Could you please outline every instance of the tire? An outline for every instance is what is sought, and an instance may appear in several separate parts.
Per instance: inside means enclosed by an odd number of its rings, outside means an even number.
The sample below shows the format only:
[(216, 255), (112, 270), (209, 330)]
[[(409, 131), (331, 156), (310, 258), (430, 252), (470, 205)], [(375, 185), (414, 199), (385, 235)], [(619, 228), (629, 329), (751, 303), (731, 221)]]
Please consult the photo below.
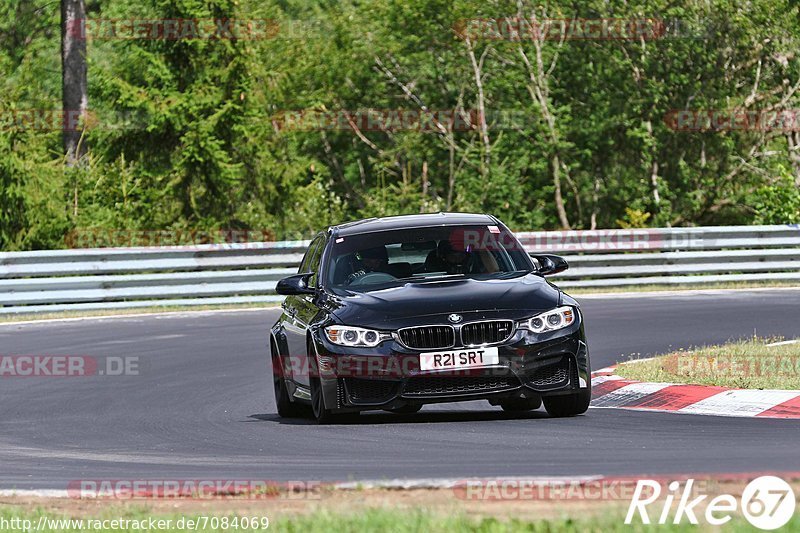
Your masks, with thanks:
[(320, 374), (318, 370), (317, 358), (317, 352), (312, 340), (309, 338), (306, 345), (309, 362), (312, 366), (312, 370), (310, 380), (311, 404), (311, 415), (313, 420), (319, 425), (333, 423), (334, 416), (331, 411), (326, 406), (321, 384)]
[(311, 385), (311, 393), (312, 415), (317, 424), (329, 424), (334, 421), (335, 417), (330, 410), (326, 408), (323, 394), (322, 393), (321, 383), (319, 378), (312, 378), (310, 383)]
[(414, 414), (420, 411), (423, 405), (416, 405), (410, 404), (399, 408), (391, 409), (387, 409), (387, 411), (392, 413), (399, 414)]
[(526, 399), (517, 399), (504, 402), (499, 405), (505, 412), (524, 412), (537, 409), (541, 406), (542, 402), (541, 398)]
[[(335, 413), (325, 405), (325, 398), (322, 392), (321, 377), (311, 377), (310, 381), (311, 397), (311, 414), (312, 418), (316, 423), (321, 425), (335, 423), (350, 423), (357, 422), (360, 418), (360, 412), (355, 412)], [(309, 338), (307, 345), (307, 353), (314, 356), (313, 361), (314, 369), (318, 368), (316, 359), (317, 353), (316, 348)], [(316, 375), (319, 376), (319, 370)]]
[(546, 411), (553, 417), (569, 417), (578, 415), (587, 411), (591, 400), (591, 388), (588, 388), (575, 394), (545, 397), (543, 400)]
[(289, 396), (285, 379), (276, 373), (275, 369), (280, 367), (279, 356), (272, 355), (272, 365), (273, 383), (275, 399), (278, 415), (283, 418), (295, 418), (303, 416), (303, 410), (302, 406), (292, 402)]

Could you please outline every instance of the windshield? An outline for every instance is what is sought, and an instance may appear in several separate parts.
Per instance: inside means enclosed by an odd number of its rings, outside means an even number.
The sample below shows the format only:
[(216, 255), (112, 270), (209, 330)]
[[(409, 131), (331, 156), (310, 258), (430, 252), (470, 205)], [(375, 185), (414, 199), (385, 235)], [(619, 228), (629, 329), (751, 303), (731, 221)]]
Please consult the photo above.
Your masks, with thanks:
[(496, 226), (477, 226), (441, 226), (385, 231), (337, 238), (333, 244), (327, 276), (329, 286), (354, 290), (366, 290), (395, 285), (406, 282), (453, 277), (473, 277), (479, 279), (499, 278), (510, 273), (531, 270), (531, 264), (515, 237)]

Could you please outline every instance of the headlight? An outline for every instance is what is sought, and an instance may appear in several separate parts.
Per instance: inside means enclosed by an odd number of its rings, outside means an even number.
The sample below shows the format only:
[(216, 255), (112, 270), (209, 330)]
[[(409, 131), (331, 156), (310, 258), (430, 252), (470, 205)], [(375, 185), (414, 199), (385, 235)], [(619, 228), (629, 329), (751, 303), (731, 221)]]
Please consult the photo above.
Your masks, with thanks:
[(368, 329), (349, 326), (342, 326), (336, 325), (326, 327), (325, 332), (329, 341), (337, 345), (354, 347), (358, 346), (371, 347), (375, 347), (385, 340), (391, 339), (391, 335), (387, 333)]
[(569, 326), (574, 323), (576, 310), (571, 307), (567, 306), (563, 306), (535, 316), (528, 320), (521, 323), (520, 326), (528, 329), (536, 333), (558, 330)]

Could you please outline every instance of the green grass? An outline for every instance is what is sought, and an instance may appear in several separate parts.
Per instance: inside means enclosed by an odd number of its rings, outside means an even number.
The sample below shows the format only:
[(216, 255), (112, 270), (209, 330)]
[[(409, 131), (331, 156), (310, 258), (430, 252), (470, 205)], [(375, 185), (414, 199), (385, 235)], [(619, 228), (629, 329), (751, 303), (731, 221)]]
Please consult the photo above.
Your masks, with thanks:
[(261, 308), (265, 309), (278, 307), (278, 302), (255, 302), (257, 303), (237, 304), (202, 305), (182, 306), (158, 306), (135, 308), (82, 311), (66, 311), (47, 313), (18, 314), (10, 315), (2, 315), (2, 308), (0, 308), (0, 324), (36, 320), (44, 320), (78, 318), (128, 315), (162, 313), (173, 313), (199, 311), (228, 310)]
[(765, 339), (754, 338), (720, 345), (706, 346), (689, 350), (682, 350), (641, 362), (635, 361), (622, 364), (617, 367), (616, 374), (629, 379), (640, 381), (696, 384), (751, 389), (775, 389), (800, 390), (800, 342), (778, 346), (766, 346), (780, 339)]
[[(567, 533), (662, 532), (693, 532), (713, 529), (684, 524), (680, 525), (644, 525), (640, 523), (624, 524), (624, 515), (615, 513), (603, 515), (599, 518), (543, 520), (528, 521), (511, 518), (473, 518), (462, 515), (436, 515), (421, 511), (408, 513), (386, 510), (372, 510), (355, 516), (321, 513), (279, 521), (275, 525), (275, 530), (296, 533), (316, 533), (339, 532), (345, 533), (398, 532), (508, 533), (517, 532), (548, 533), (563, 532)], [(734, 519), (726, 529), (734, 531), (758, 531), (742, 519)], [(796, 517), (786, 528), (794, 524), (794, 529), (800, 528), (800, 520)]]
[[(640, 523), (625, 525), (623, 515), (616, 512), (604, 514), (597, 518), (588, 518), (526, 521), (517, 519), (474, 518), (461, 514), (452, 515), (436, 514), (422, 510), (411, 512), (387, 509), (372, 509), (365, 512), (350, 515), (343, 513), (317, 512), (313, 514), (276, 518), (270, 517), (269, 531), (282, 531), (294, 533), (315, 533), (428, 532), (468, 533), (535, 532), (549, 533), (562, 532), (574, 533), (591, 532), (603, 533), (624, 532), (680, 532), (713, 531), (710, 526), (693, 526), (687, 523), (679, 525), (644, 525)], [(0, 520), (10, 521), (16, 518), (30, 520), (33, 530), (38, 526), (40, 515), (52, 520), (67, 517), (39, 510), (25, 513), (16, 508), (0, 508)], [(119, 515), (105, 515), (82, 519), (87, 520), (121, 519), (145, 521), (152, 517), (146, 510), (128, 510)], [(89, 530), (85, 521), (81, 530), (76, 524), (62, 528), (52, 525), (38, 530), (37, 533), (76, 533)], [(724, 527), (728, 531), (758, 531), (741, 518), (736, 516)], [(181, 515), (163, 515), (152, 518), (172, 521), (173, 526), (156, 531), (182, 533), (186, 531), (175, 526)], [(156, 529), (128, 527), (121, 529), (91, 529), (97, 531), (140, 533)], [(238, 531), (264, 531), (264, 529), (206, 528), (200, 527), (196, 530), (205, 532)], [(800, 530), (800, 517), (796, 515), (784, 530)], [(185, 519), (202, 520), (198, 515)], [(7, 526), (3, 531), (14, 531)]]

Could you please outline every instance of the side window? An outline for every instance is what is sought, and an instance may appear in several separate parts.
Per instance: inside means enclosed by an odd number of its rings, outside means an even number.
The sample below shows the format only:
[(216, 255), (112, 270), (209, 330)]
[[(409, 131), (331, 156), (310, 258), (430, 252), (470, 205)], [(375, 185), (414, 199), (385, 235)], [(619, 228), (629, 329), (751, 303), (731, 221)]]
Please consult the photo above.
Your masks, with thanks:
[(311, 271), (310, 266), (316, 250), (321, 239), (321, 237), (317, 237), (312, 241), (307, 250), (302, 260), (298, 269), (298, 274), (305, 273)]
[(313, 270), (314, 274), (309, 281), (309, 287), (317, 287), (320, 271), (320, 265), (323, 253), (325, 249), (327, 241), (324, 236), (317, 237), (319, 244), (316, 248), (311, 258), (307, 272)]

